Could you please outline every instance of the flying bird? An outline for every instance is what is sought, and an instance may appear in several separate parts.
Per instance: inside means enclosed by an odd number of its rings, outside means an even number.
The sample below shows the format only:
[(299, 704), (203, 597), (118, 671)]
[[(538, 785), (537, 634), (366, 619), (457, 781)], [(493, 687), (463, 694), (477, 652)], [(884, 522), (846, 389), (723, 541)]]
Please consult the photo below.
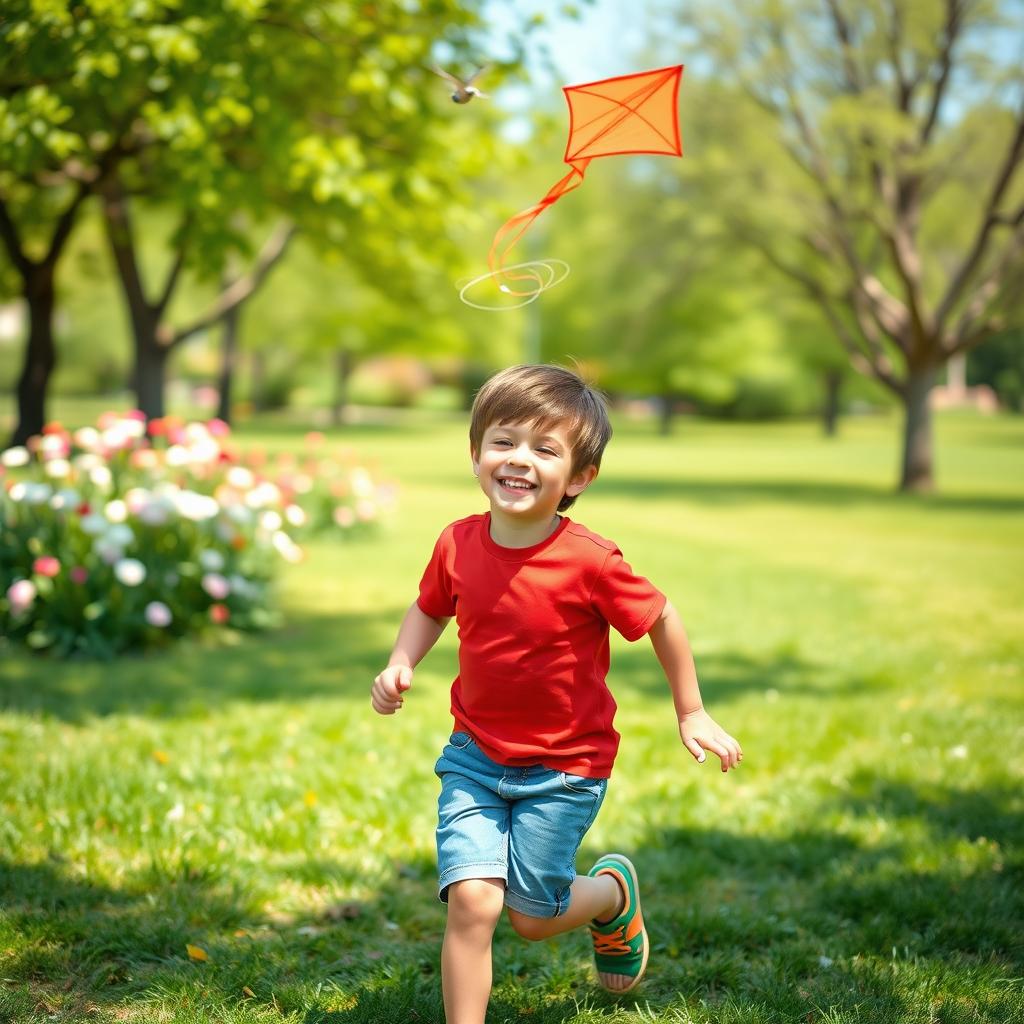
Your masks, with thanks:
[(475, 87), (472, 84), (487, 67), (479, 67), (465, 82), (434, 64), (430, 69), (454, 87), (451, 97), (452, 101), (458, 104), (467, 104), (473, 97), (490, 98)]

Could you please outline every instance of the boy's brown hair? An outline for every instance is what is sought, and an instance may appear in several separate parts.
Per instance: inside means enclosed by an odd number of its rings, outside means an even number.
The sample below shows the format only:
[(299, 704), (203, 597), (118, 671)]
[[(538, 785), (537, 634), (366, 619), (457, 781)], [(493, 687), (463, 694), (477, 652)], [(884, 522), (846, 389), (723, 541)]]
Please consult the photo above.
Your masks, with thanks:
[[(571, 477), (590, 465), (600, 468), (601, 458), (612, 432), (603, 395), (570, 370), (555, 365), (518, 365), (499, 372), (487, 380), (474, 399), (469, 433), (472, 451), (479, 455), (485, 431), (493, 424), (528, 423), (542, 429), (566, 422), (572, 454)], [(565, 495), (557, 509), (563, 511), (572, 506), (576, 498)]]

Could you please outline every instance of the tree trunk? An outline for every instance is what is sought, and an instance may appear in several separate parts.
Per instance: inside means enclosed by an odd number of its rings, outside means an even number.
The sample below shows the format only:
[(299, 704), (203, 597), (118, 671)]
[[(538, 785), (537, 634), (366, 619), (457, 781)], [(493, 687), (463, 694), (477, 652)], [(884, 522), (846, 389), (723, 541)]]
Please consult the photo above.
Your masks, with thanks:
[(155, 323), (151, 330), (143, 335), (136, 327), (136, 361), (134, 375), (134, 385), (137, 401), (137, 407), (146, 415), (147, 420), (163, 417), (165, 413), (164, 395), (167, 360), (171, 350), (157, 341)]
[(354, 367), (354, 358), (351, 350), (341, 347), (335, 351), (335, 388), (332, 409), (332, 423), (336, 426), (341, 425), (345, 408), (348, 402), (348, 382)]
[(238, 361), (238, 334), (241, 306), (238, 305), (229, 310), (222, 319), (223, 330), (222, 337), (222, 361), (219, 382), (219, 402), (217, 416), (226, 423), (231, 424), (232, 389), (234, 376)]
[(659, 432), (661, 436), (667, 437), (671, 435), (674, 409), (676, 397), (674, 393), (665, 393), (659, 397), (660, 414), (659, 415)]
[(933, 441), (932, 420), (929, 398), (935, 379), (935, 367), (928, 365), (909, 369), (903, 397), (905, 412), (903, 459), (900, 489), (904, 491), (931, 491), (934, 485), (933, 470)]
[(266, 373), (264, 352), (256, 350), (251, 353), (250, 364), (250, 395), (252, 407), (254, 412), (264, 411), (264, 386)]
[(56, 365), (56, 352), (53, 335), (53, 317), (55, 301), (54, 276), (55, 263), (34, 264), (27, 276), (25, 294), (28, 306), (29, 330), (22, 371), (17, 386), (18, 420), (10, 441), (10, 445), (23, 445), (31, 435), (40, 434), (46, 421), (45, 406), (48, 381)]
[(840, 397), (843, 374), (839, 369), (828, 369), (824, 373), (823, 431), (827, 437), (836, 437), (838, 430), (838, 423), (840, 408)]

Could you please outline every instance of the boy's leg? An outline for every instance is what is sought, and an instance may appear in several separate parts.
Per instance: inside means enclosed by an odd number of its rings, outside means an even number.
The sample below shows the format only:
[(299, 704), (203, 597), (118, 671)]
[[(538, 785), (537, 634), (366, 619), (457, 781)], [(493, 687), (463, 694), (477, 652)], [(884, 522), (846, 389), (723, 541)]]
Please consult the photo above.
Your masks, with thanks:
[(443, 999), (447, 1024), (483, 1024), (492, 984), (491, 946), (493, 934), (503, 908), (505, 882), (499, 878), (467, 879), (453, 883), (448, 888), (448, 914), (441, 959)]
[(624, 903), (622, 888), (611, 875), (603, 874), (596, 877), (577, 876), (570, 886), (570, 899), (566, 911), (557, 917), (540, 918), (527, 915), (513, 909), (508, 909), (509, 921), (516, 932), (527, 939), (540, 940), (589, 924), (595, 919), (611, 920), (619, 914)]

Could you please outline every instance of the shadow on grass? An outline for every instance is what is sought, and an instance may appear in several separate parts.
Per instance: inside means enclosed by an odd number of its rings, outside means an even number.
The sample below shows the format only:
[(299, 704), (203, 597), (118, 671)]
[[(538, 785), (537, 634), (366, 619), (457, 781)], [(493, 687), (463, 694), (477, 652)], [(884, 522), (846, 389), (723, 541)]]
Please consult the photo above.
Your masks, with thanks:
[(141, 656), (128, 656), (111, 663), (60, 661), (21, 655), (7, 660), (0, 710), (42, 714), (71, 722), (118, 713), (143, 714), (154, 718), (200, 715), (234, 701), (258, 703), (323, 697), (367, 700), (370, 684), (385, 662), (404, 610), (396, 608), (369, 615), (301, 615), (281, 629), (243, 637), (236, 647), (188, 640), (162, 652)]
[[(643, 882), (652, 952), (645, 988), (619, 1002), (591, 982), (588, 939), (582, 929), (551, 942), (527, 944), (502, 923), (495, 938), (495, 993), (487, 1020), (557, 1024), (617, 1017), (639, 998), (653, 1014), (689, 1010), (732, 1022), (827, 1019), (846, 1022), (1015, 1021), (1022, 1005), (1018, 979), (1024, 966), (1024, 870), (1019, 793), (1008, 788), (962, 789), (923, 787), (862, 776), (847, 794), (824, 801), (814, 822), (839, 812), (870, 820), (910, 819), (933, 838), (902, 831), (897, 820), (870, 839), (816, 827), (768, 838), (714, 828), (660, 827), (630, 852)], [(16, 1021), (44, 1010), (52, 1020), (76, 1020), (88, 1013), (116, 1009), (119, 1019), (248, 1020), (259, 1014), (295, 1015), (306, 1024), (376, 1024), (380, 1021), (442, 1024), (438, 959), (445, 912), (434, 896), (434, 865), (428, 856), (394, 862), (366, 901), (346, 899), (348, 881), (332, 863), (299, 857), (271, 876), (270, 893), (297, 879), (320, 898), (319, 910), (307, 913), (275, 912), (272, 895), (251, 891), (241, 871), (230, 866), (205, 874), (179, 856), (129, 875), (119, 888), (95, 884), (60, 859), (34, 864), (0, 863), (0, 945), (6, 989), (0, 989), (0, 1011)], [(1002, 860), (936, 855), (929, 845), (972, 841), (983, 819), (1005, 849)], [(207, 962), (189, 961), (186, 942), (206, 950)], [(953, 1015), (928, 1016), (946, 1004)]]
[[(809, 659), (787, 645), (758, 658), (740, 652), (713, 652), (699, 657), (698, 668), (702, 690), (714, 696), (715, 706), (751, 695), (764, 695), (771, 692), (789, 697), (812, 696), (818, 699), (838, 699), (886, 690), (898, 686), (898, 679), (882, 671), (863, 675), (849, 674), (837, 678), (836, 665)], [(648, 642), (641, 641), (614, 651), (609, 678), (613, 690), (632, 690), (654, 698), (665, 700), (668, 692), (664, 676)]]

